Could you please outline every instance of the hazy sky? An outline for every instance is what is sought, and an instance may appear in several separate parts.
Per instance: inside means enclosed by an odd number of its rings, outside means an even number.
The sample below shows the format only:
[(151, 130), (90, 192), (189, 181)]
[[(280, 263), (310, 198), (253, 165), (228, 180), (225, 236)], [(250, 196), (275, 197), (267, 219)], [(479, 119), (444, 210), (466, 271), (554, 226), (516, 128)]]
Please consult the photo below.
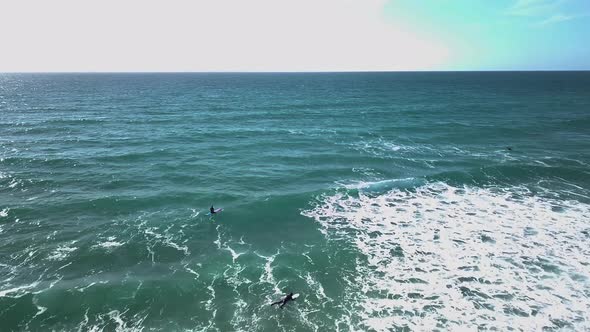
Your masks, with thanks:
[(366, 70), (516, 70), (590, 69), (590, 0), (234, 0), (0, 0), (0, 71), (343, 71)]

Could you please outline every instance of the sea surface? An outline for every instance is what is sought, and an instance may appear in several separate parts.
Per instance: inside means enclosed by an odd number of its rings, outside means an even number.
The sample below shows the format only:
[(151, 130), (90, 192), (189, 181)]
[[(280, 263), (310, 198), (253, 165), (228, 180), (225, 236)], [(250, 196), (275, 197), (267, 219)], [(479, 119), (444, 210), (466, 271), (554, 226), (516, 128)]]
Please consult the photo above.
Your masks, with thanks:
[[(0, 331), (303, 331), (590, 330), (590, 72), (423, 72), (415, 73), (328, 73), (0, 74)], [(268, 305), (289, 291), (302, 294), (282, 309)], [(212, 218), (206, 215), (211, 204), (225, 210)]]

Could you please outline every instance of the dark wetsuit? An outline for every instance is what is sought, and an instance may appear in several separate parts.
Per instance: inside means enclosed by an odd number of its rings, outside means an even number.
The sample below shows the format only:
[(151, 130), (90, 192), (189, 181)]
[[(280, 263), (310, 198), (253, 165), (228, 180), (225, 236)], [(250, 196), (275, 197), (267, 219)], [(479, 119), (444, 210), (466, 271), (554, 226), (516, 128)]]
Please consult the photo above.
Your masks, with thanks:
[(270, 305), (272, 306), (276, 304), (280, 304), (280, 308), (282, 309), (287, 303), (287, 302), (295, 300), (293, 298), (294, 293), (290, 293), (283, 299), (273, 303)]
[(211, 206), (210, 211), (211, 214), (215, 214), (216, 213), (214, 208), (215, 207)]

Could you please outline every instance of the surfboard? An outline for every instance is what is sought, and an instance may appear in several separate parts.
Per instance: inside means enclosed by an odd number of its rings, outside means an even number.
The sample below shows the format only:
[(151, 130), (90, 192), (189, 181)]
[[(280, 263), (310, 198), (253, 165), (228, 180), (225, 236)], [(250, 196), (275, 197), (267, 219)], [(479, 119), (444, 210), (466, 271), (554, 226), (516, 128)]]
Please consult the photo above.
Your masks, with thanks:
[(295, 294), (294, 294), (292, 298), (295, 299), (297, 299), (300, 295), (301, 294), (297, 293)]
[[(214, 213), (218, 213), (224, 210), (223, 209), (223, 208), (219, 208), (214, 210), (216, 212)], [(212, 215), (211, 212), (209, 212), (205, 215), (209, 216)]]

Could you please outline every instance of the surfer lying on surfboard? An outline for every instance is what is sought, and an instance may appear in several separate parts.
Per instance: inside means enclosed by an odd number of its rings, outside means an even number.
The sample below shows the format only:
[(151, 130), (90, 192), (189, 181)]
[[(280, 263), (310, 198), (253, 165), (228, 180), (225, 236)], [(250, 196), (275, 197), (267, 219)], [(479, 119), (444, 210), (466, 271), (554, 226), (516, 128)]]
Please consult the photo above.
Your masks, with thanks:
[(293, 301), (296, 297), (294, 297), (294, 293), (290, 292), (292, 293), (289, 294), (284, 298), (283, 299), (273, 303), (270, 305), (272, 306), (276, 304), (280, 304), (280, 308), (282, 309), (289, 301)]

